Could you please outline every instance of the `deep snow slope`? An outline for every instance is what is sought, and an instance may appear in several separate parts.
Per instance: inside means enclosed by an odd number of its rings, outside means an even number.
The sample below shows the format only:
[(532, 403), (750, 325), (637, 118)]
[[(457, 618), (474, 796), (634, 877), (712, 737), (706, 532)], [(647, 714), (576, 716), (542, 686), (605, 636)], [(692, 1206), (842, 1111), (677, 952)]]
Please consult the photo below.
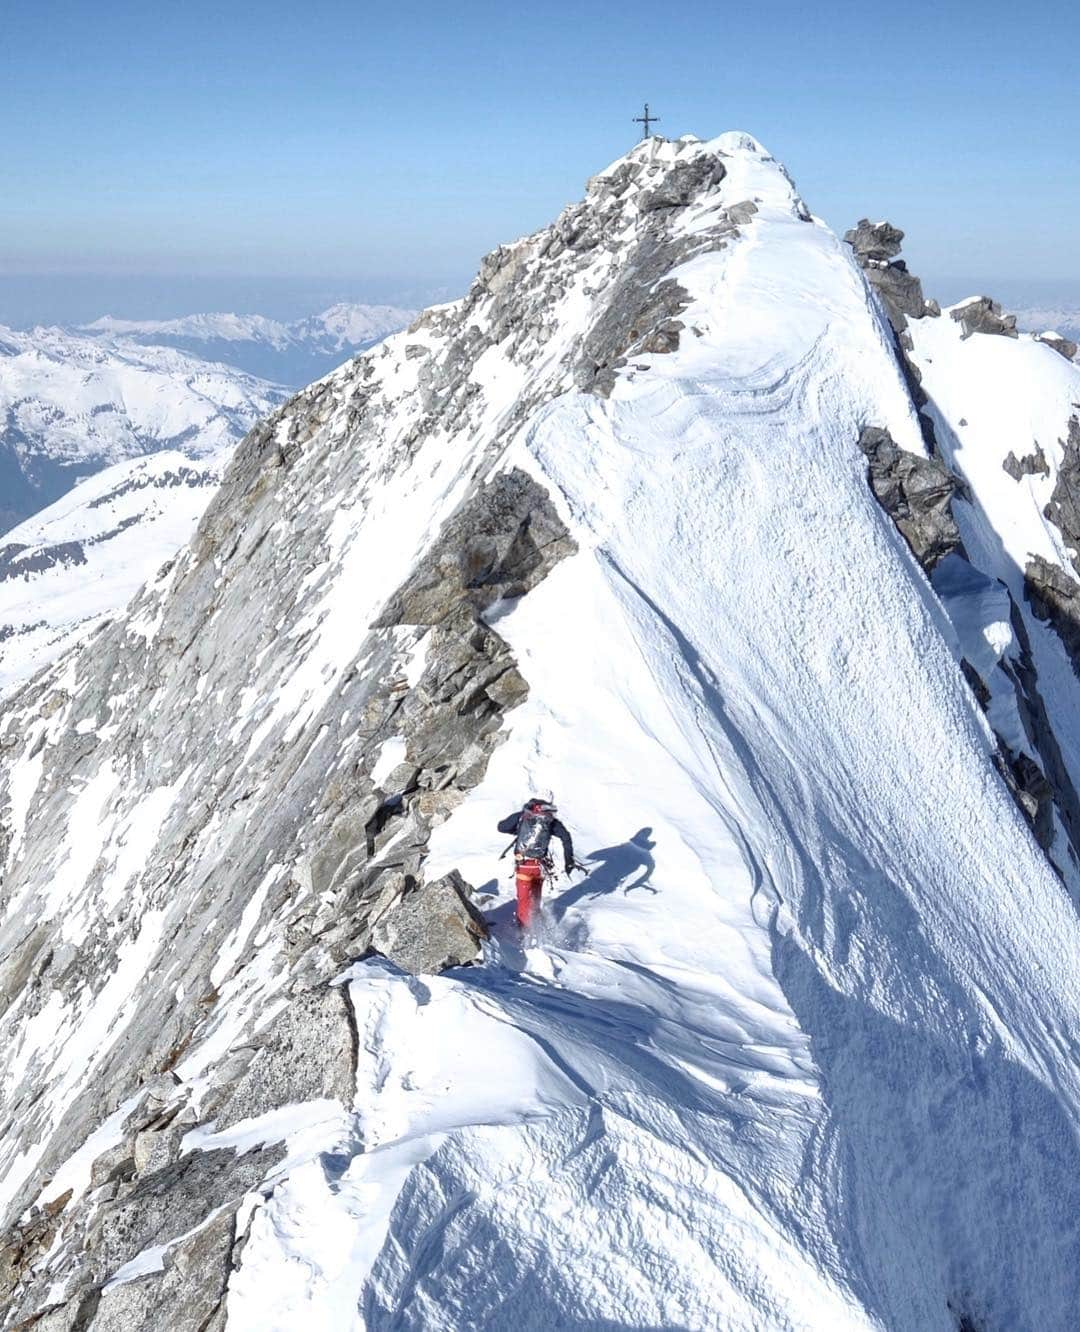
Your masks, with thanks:
[(102, 619), (122, 610), (137, 590), (186, 544), (221, 478), (227, 454), (194, 460), (172, 450), (116, 464), (84, 481), (59, 500), (6, 534), (0, 544), (0, 693), (7, 692), (92, 632)]
[(258, 315), (198, 314), (170, 320), (138, 321), (105, 316), (79, 330), (106, 342), (137, 343), (144, 346), (172, 346), (198, 357), (230, 365), (274, 382), (300, 387), (329, 372), (350, 356), (369, 347), (411, 322), (417, 312), (392, 306), (340, 302), (317, 314), (287, 323)]
[[(1067, 1329), (1076, 1306), (1080, 1172), (1076, 910), (995, 767), (998, 742), (960, 667), (959, 629), (869, 491), (859, 432), (876, 425), (911, 453), (926, 447), (887, 324), (848, 250), (806, 211), (782, 167), (746, 135), (646, 142), (601, 174), (553, 226), (489, 255), (471, 292), (300, 395), (242, 445), (191, 545), (118, 622), (9, 700), (0, 733), (6, 857), (0, 929), (3, 1108), (0, 1268), (9, 1325), (39, 1315), (38, 1329), (713, 1328)], [(494, 928), (483, 965), (416, 979), (364, 954), (375, 921), (451, 868), (485, 891)], [(514, 933), (495, 823), (536, 784), (552, 785), (590, 872), (551, 897), (543, 937), (526, 948)]]
[[(963, 484), (954, 508), (968, 558), (983, 577), (982, 584), (946, 565), (935, 574), (934, 582), (967, 641), (966, 656), (975, 657), (970, 636), (994, 639), (991, 658), (978, 670), (991, 696), (987, 716), (1007, 745), (1029, 756), (1045, 774), (1055, 791), (1055, 830), (1049, 852), (1080, 902), (1080, 679), (1080, 364), (1035, 337), (966, 331), (963, 302), (934, 318), (912, 319), (908, 326), (909, 356), (920, 377), (937, 450)], [(1020, 677), (1046, 710), (1045, 724), (1021, 726), (1004, 707)]]
[(56, 328), (17, 332), (0, 327), (0, 531), (5, 531), (60, 497), (79, 480), (114, 463), (172, 448), (193, 458), (208, 456), (235, 442), (287, 394), (282, 388), (226, 366), (211, 364), (169, 347), (144, 347), (123, 338), (108, 343)]

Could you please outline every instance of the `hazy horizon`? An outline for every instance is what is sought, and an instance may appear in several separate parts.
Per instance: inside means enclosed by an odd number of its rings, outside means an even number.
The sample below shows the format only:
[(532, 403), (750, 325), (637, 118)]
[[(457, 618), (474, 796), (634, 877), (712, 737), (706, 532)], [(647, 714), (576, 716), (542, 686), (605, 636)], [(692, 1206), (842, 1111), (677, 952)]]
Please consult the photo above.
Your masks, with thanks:
[(863, 216), (887, 217), (907, 231), (906, 258), (931, 291), (961, 290), (975, 273), (980, 285), (1080, 283), (1075, 219), (1080, 213), (1080, 177), (1074, 169), (1074, 53), (1080, 14), (1055, 0), (1034, 16), (993, 0), (977, 15), (916, 0), (899, 21), (846, 0), (821, 11), (789, 2), (740, 12), (737, 20), (694, 0), (673, 10), (633, 0), (510, 11), (488, 0), (453, 11), (413, 2), (378, 8), (315, 0), (303, 7), (268, 0), (258, 13), (197, 0), (175, 12), (112, 0), (89, 9), (73, 0), (43, 0), (9, 15), (0, 62), (11, 133), (5, 136), (5, 207), (0, 217), (0, 319), (10, 323), (77, 322), (107, 313), (156, 318), (214, 308), (304, 314), (334, 299), (426, 301), (463, 291), (484, 252), (550, 222), (564, 205), (581, 197), (586, 179), (634, 145), (642, 100), (648, 98), (665, 137), (747, 129), (786, 164), (811, 210), (840, 232)]
[[(52, 325), (75, 327), (107, 315), (134, 320), (172, 319), (194, 314), (226, 312), (242, 315), (261, 315), (287, 322), (315, 314), (336, 303), (391, 304), (414, 310), (463, 295), (472, 275), (465, 276), (457, 289), (422, 283), (412, 284), (367, 278), (238, 277), (86, 274), (0, 275), (0, 325), (19, 330)], [(988, 294), (1010, 309), (1066, 307), (1080, 311), (1080, 281), (1021, 281), (980, 276), (937, 276), (920, 273), (926, 294), (947, 305), (973, 294)]]

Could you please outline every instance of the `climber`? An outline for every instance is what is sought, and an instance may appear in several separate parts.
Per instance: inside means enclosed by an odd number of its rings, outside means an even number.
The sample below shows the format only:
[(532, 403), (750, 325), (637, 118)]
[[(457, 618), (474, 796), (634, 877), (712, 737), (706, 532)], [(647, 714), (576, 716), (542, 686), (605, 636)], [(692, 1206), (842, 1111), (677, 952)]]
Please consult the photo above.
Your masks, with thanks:
[(572, 870), (584, 868), (575, 862), (571, 837), (567, 829), (556, 816), (556, 808), (549, 792), (530, 798), (522, 809), (511, 814), (497, 824), (498, 831), (515, 835), (514, 850), (516, 866), (517, 922), (523, 928), (528, 928), (539, 905), (545, 872), (551, 874), (554, 867), (549, 851), (550, 837), (555, 835), (562, 843), (565, 874), (569, 877)]

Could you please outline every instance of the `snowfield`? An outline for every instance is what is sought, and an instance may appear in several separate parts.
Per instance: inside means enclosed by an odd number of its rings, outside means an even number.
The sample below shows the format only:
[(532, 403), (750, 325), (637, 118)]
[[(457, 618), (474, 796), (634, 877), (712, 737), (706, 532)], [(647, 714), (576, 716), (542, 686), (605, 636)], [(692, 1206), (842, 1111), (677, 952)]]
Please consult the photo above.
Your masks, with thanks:
[[(748, 134), (644, 142), (590, 185), (591, 208), (613, 200), (598, 242), (571, 265), (575, 217), (502, 251), (460, 334), (450, 306), (337, 373), (267, 434), (279, 452), (250, 485), (239, 458), (189, 552), (132, 606), (127, 651), (144, 653), (154, 701), (136, 727), (111, 702), (81, 722), (88, 658), (68, 655), (45, 680), (54, 694), (18, 694), (3, 722), (11, 885), (2, 901), (9, 941), (43, 921), (72, 956), (124, 939), (124, 966), (32, 1014), (22, 992), (0, 1017), (4, 1095), (14, 1102), (35, 1078), (33, 1134), (0, 1142), (3, 1204), (58, 1201), (73, 1179), (94, 1208), (82, 1138), (55, 1146), (88, 1089), (141, 1035), (134, 1012), (169, 991), (206, 996), (202, 941), (218, 940), (207, 1007), (168, 1067), (184, 1126), (180, 1165), (213, 1151), (220, 1171), (272, 1144), (279, 1153), (238, 1207), (213, 1321), (181, 1323), (243, 1332), (683, 1329), (1067, 1332), (1080, 1302), (1080, 918), (995, 767), (992, 724), (963, 675), (961, 656), (991, 672), (1011, 647), (1005, 559), (1067, 556), (1038, 516), (1044, 490), (1001, 473), (1001, 445), (1027, 430), (1050, 449), (1080, 388), (1078, 368), (1032, 341), (961, 335), (951, 319), (912, 321), (924, 388), (973, 491), (961, 520), (971, 566), (948, 566), (937, 592), (871, 493), (859, 432), (877, 425), (913, 454), (927, 451), (887, 322), (848, 248), (807, 212), (782, 166)], [(333, 978), (349, 1005), (357, 1054), (353, 1095), (297, 1100), (219, 1127), (206, 1096), (217, 1071), (245, 1058), (302, 987), (289, 877), (310, 851), (301, 784), (270, 786), (285, 765), (321, 764), (320, 787), (348, 782), (367, 715), (339, 711), (350, 680), (367, 668), (368, 627), (474, 485), (515, 467), (544, 487), (578, 547), (537, 585), (485, 612), (528, 685), (483, 773), (426, 845), (425, 881), (456, 868), (477, 890), (494, 929), (481, 965), (415, 978), (376, 958), (354, 959)], [(642, 282), (682, 287), (677, 347), (627, 352), (609, 393), (583, 391), (572, 373), (642, 235), (667, 226), (689, 256)], [(556, 883), (537, 940), (519, 938), (497, 822), (538, 786), (551, 787), (589, 873)], [(89, 1332), (186, 1269), (190, 1238), (218, 1223), (209, 1209), (108, 1272)], [(84, 725), (100, 746), (78, 764), (79, 825), (56, 856), (43, 831), (62, 797), (47, 765), (68, 728)], [(1073, 746), (1077, 682), (1048, 627), (1032, 622), (1062, 742)], [(433, 372), (491, 336), (469, 376), (468, 418), (427, 413)], [(402, 691), (416, 688), (434, 631), (405, 619), (392, 628)], [(41, 1262), (58, 1319), (80, 1309), (61, 1232)], [(500, 280), (546, 296), (493, 336)], [(395, 731), (360, 762), (389, 784), (406, 757)], [(112, 1114), (135, 1080), (97, 1097), (96, 1148), (120, 1131)], [(183, 649), (173, 649), (200, 578), (210, 607)], [(379, 429), (358, 450), (349, 423), (376, 403)], [(214, 813), (197, 838), (179, 820), (213, 793)], [(315, 531), (319, 558), (294, 569), (286, 556)], [(275, 855), (253, 856), (271, 824), (284, 830)], [(272, 486), (282, 500), (267, 520), (254, 507)], [(137, 762), (112, 737), (128, 725)], [(221, 646), (254, 623), (242, 652)]]
[(138, 590), (187, 542), (220, 481), (228, 451), (214, 458), (191, 459), (172, 450), (110, 466), (78, 485), (64, 497), (4, 535), (0, 543), (0, 694), (7, 692), (89, 635), (104, 618), (120, 613)]

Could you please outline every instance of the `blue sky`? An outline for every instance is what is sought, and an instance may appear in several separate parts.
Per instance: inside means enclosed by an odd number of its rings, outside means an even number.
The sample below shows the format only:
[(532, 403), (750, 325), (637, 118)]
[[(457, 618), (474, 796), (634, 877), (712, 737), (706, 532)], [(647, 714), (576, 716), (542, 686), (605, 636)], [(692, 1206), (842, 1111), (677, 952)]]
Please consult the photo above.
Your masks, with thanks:
[(71, 301), (130, 314), (176, 313), (199, 306), (304, 305), (323, 293), (384, 299), (462, 290), (486, 249), (545, 223), (581, 191), (586, 177), (633, 144), (639, 104), (648, 97), (667, 135), (748, 129), (786, 162), (811, 208), (841, 231), (862, 215), (887, 216), (907, 230), (910, 265), (948, 299), (969, 281), (1080, 288), (1075, 70), (1080, 24), (1075, 4), (820, 5), (608, 2), (569, 4), (279, 2), (153, 5), (146, 0), (8, 0), (0, 49), (5, 202), (0, 212), (0, 318), (15, 322), (7, 305)]

